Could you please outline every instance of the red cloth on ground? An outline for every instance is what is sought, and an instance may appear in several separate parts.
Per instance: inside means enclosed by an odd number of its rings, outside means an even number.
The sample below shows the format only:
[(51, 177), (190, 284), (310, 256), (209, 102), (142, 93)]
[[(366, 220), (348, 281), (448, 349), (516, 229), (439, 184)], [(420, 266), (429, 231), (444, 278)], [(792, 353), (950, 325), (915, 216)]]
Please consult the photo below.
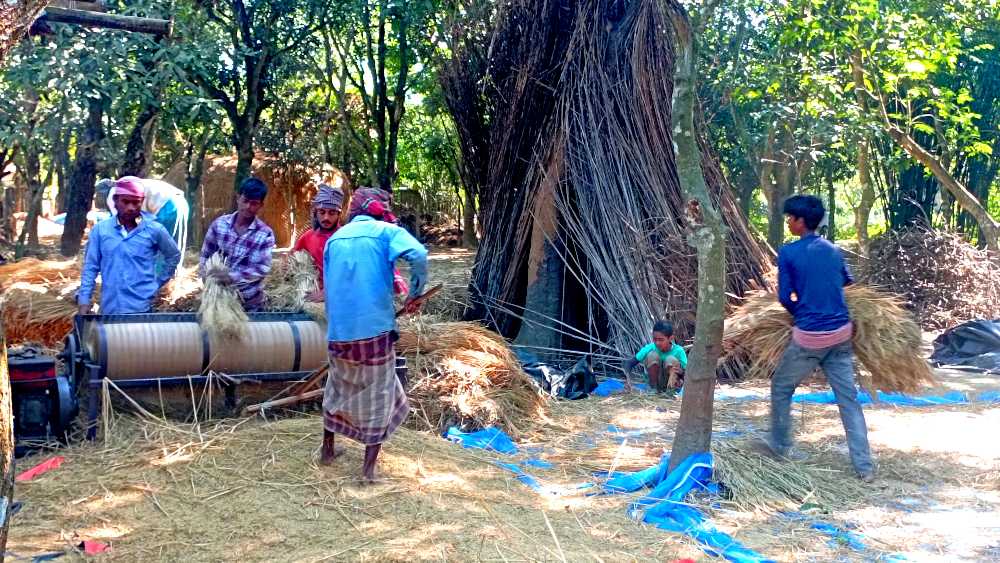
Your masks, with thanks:
[(66, 459), (62, 456), (55, 456), (19, 474), (15, 478), (15, 482), (20, 482), (29, 481), (47, 472), (58, 468)]
[(311, 229), (301, 235), (293, 247), (293, 252), (300, 251), (306, 251), (311, 255), (318, 272), (318, 285), (321, 290), (323, 287), (324, 262), (323, 255), (326, 243), (336, 230), (325, 232), (321, 230)]

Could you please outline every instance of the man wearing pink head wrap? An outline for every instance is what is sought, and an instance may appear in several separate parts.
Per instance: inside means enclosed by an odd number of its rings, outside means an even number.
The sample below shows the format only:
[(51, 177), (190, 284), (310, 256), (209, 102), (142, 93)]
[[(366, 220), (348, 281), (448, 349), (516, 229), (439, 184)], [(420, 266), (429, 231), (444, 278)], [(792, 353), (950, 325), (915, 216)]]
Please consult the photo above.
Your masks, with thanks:
[[(113, 200), (117, 213), (94, 226), (89, 235), (82, 272), (80, 289), (77, 298), (80, 314), (89, 314), (93, 308), (91, 302), (98, 274), (102, 282), (100, 314), (141, 313), (150, 311), (153, 298), (173, 275), (180, 260), (180, 251), (175, 241), (161, 224), (155, 221), (152, 215), (141, 211), (145, 194), (142, 182), (138, 178), (124, 177), (115, 182)], [(157, 274), (155, 265), (158, 254), (163, 256), (165, 266), (161, 274)]]

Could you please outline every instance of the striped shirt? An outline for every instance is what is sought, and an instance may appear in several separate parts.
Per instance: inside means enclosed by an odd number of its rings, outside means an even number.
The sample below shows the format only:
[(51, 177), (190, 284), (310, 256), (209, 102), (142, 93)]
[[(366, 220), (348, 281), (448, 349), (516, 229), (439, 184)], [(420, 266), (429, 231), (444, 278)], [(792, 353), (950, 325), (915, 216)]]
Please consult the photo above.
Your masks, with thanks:
[(205, 237), (200, 257), (200, 267), (203, 274), (206, 261), (215, 253), (220, 252), (230, 270), (230, 276), (247, 310), (260, 310), (264, 304), (263, 280), (271, 270), (272, 252), (276, 242), (273, 230), (257, 217), (241, 236), (236, 229), (236, 213), (219, 216), (211, 225)]

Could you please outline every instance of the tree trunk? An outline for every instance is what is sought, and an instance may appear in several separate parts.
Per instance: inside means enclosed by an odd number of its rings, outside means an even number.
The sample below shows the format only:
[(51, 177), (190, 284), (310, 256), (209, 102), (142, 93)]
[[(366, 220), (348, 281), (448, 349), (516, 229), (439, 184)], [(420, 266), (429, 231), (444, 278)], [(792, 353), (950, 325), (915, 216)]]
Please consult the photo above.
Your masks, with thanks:
[(24, 161), (25, 167), (23, 175), (27, 185), (27, 215), (15, 247), (15, 259), (20, 259), (26, 255), (27, 248), (33, 246), (38, 247), (38, 220), (44, 188), (40, 176), (40, 157), (36, 147), (29, 147), (24, 153)]
[(869, 145), (866, 139), (862, 139), (858, 151), (858, 174), (861, 191), (861, 197), (855, 209), (855, 225), (861, 255), (867, 255), (870, 241), (868, 225), (871, 210), (875, 202), (875, 193), (871, 178)]
[(827, 205), (828, 209), (827, 234), (828, 241), (836, 241), (836, 188), (832, 172), (827, 172), (827, 196), (828, 200)]
[(678, 177), (689, 208), (701, 211), (688, 213), (689, 232), (688, 243), (696, 249), (698, 260), (698, 297), (694, 342), (686, 376), (680, 417), (674, 439), (669, 465), (671, 470), (692, 454), (710, 450), (713, 419), (713, 403), (717, 361), (721, 352), (726, 286), (726, 230), (719, 211), (710, 195), (701, 166), (701, 156), (694, 125), (696, 66), (696, 44), (686, 12), (679, 4), (671, 3), (671, 14), (676, 40), (676, 65), (672, 107), (674, 142)]
[(188, 231), (189, 235), (189, 248), (200, 248), (203, 236), (202, 221), (203, 215), (201, 191), (201, 179), (204, 167), (204, 163), (208, 149), (214, 136), (212, 127), (208, 126), (201, 138), (196, 153), (194, 143), (189, 144), (187, 151), (187, 166), (185, 194), (190, 206)]
[(558, 213), (555, 203), (552, 183), (543, 184), (536, 199), (532, 216), (532, 230), (528, 263), (528, 276), (522, 325), (515, 340), (516, 344), (531, 348), (556, 350), (561, 349), (562, 294), (564, 275), (564, 263), (558, 247)]
[(56, 197), (56, 213), (62, 213), (66, 211), (69, 188), (69, 179), (70, 163), (69, 148), (72, 134), (70, 130), (66, 129), (60, 133), (59, 138), (53, 157), (56, 163), (56, 175), (58, 190)]
[(10, 519), (10, 508), (12, 504), (14, 493), (14, 476), (15, 470), (13, 420), (9, 374), (6, 351), (6, 343), (4, 333), (4, 326), (0, 322), (0, 563), (5, 557)]
[(143, 178), (148, 176), (153, 163), (152, 152), (155, 141), (157, 119), (160, 111), (158, 107), (152, 103), (147, 103), (141, 111), (131, 131), (128, 141), (120, 176), (135, 176)]
[(88, 97), (88, 116), (84, 131), (78, 142), (75, 162), (69, 184), (70, 192), (60, 250), (61, 254), (68, 257), (75, 256), (80, 250), (83, 236), (87, 226), (87, 215), (91, 208), (95, 188), (98, 144), (104, 139), (103, 123), (104, 101), (101, 96)]
[(238, 160), (235, 173), (234, 186), (234, 193), (233, 200), (235, 209), (235, 204), (236, 192), (243, 181), (251, 176), (254, 153), (254, 146), (253, 142), (254, 134), (254, 126), (247, 124), (243, 124), (235, 134)]
[(463, 246), (467, 248), (474, 248), (478, 246), (478, 240), (475, 229), (476, 201), (475, 195), (469, 187), (465, 187), (464, 192), (463, 221)]
[(888, 124), (887, 129), (889, 134), (909, 155), (931, 171), (942, 187), (950, 193), (963, 210), (970, 214), (976, 221), (983, 233), (983, 242), (987, 248), (1000, 252), (1000, 223), (992, 218), (989, 213), (971, 192), (945, 169), (941, 162), (921, 146), (911, 137), (895, 126)]

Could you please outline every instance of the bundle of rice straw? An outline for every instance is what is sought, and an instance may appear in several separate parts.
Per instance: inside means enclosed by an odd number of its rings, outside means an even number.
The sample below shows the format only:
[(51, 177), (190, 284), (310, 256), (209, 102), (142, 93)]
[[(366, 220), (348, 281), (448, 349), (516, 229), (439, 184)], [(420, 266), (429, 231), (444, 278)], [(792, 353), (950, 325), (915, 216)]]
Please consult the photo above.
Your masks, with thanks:
[[(854, 327), (854, 351), (864, 370), (860, 375), (860, 383), (867, 391), (914, 392), (935, 382), (930, 366), (920, 354), (922, 346), (921, 329), (899, 299), (864, 286), (852, 285), (844, 290)], [(770, 378), (791, 338), (792, 318), (780, 304), (773, 293), (756, 293), (727, 318), (723, 342), (724, 356), (721, 361), (734, 362), (739, 365), (745, 379)]]
[(438, 432), (453, 424), (469, 430), (497, 426), (516, 437), (533, 423), (545, 417), (546, 398), (541, 394), (531, 378), (523, 372), (516, 357), (502, 338), (476, 323), (462, 322), (433, 322), (425, 317), (401, 322), (397, 351), (408, 358), (411, 385), (408, 392), (414, 412), (408, 423), (418, 429)]
[(64, 297), (48, 292), (45, 288), (19, 281), (5, 290), (0, 298), (0, 305), (6, 338), (9, 343), (21, 343), (28, 342), (39, 343), (53, 348), (72, 330), (73, 320), (78, 308), (72, 296)]
[(304, 251), (298, 251), (288, 255), (286, 259), (278, 262), (273, 268), (265, 280), (264, 289), (267, 299), (267, 306), (269, 310), (278, 311), (303, 311), (306, 303), (306, 298), (314, 291), (318, 289), (317, 277), (318, 273), (310, 254)]
[(221, 255), (216, 253), (206, 261), (204, 275), (204, 288), (198, 313), (200, 326), (208, 333), (211, 338), (218, 340), (242, 340), (247, 336), (249, 319), (244, 310), (234, 287), (230, 285), (222, 285), (214, 280), (213, 273), (224, 272), (228, 274), (229, 270)]

